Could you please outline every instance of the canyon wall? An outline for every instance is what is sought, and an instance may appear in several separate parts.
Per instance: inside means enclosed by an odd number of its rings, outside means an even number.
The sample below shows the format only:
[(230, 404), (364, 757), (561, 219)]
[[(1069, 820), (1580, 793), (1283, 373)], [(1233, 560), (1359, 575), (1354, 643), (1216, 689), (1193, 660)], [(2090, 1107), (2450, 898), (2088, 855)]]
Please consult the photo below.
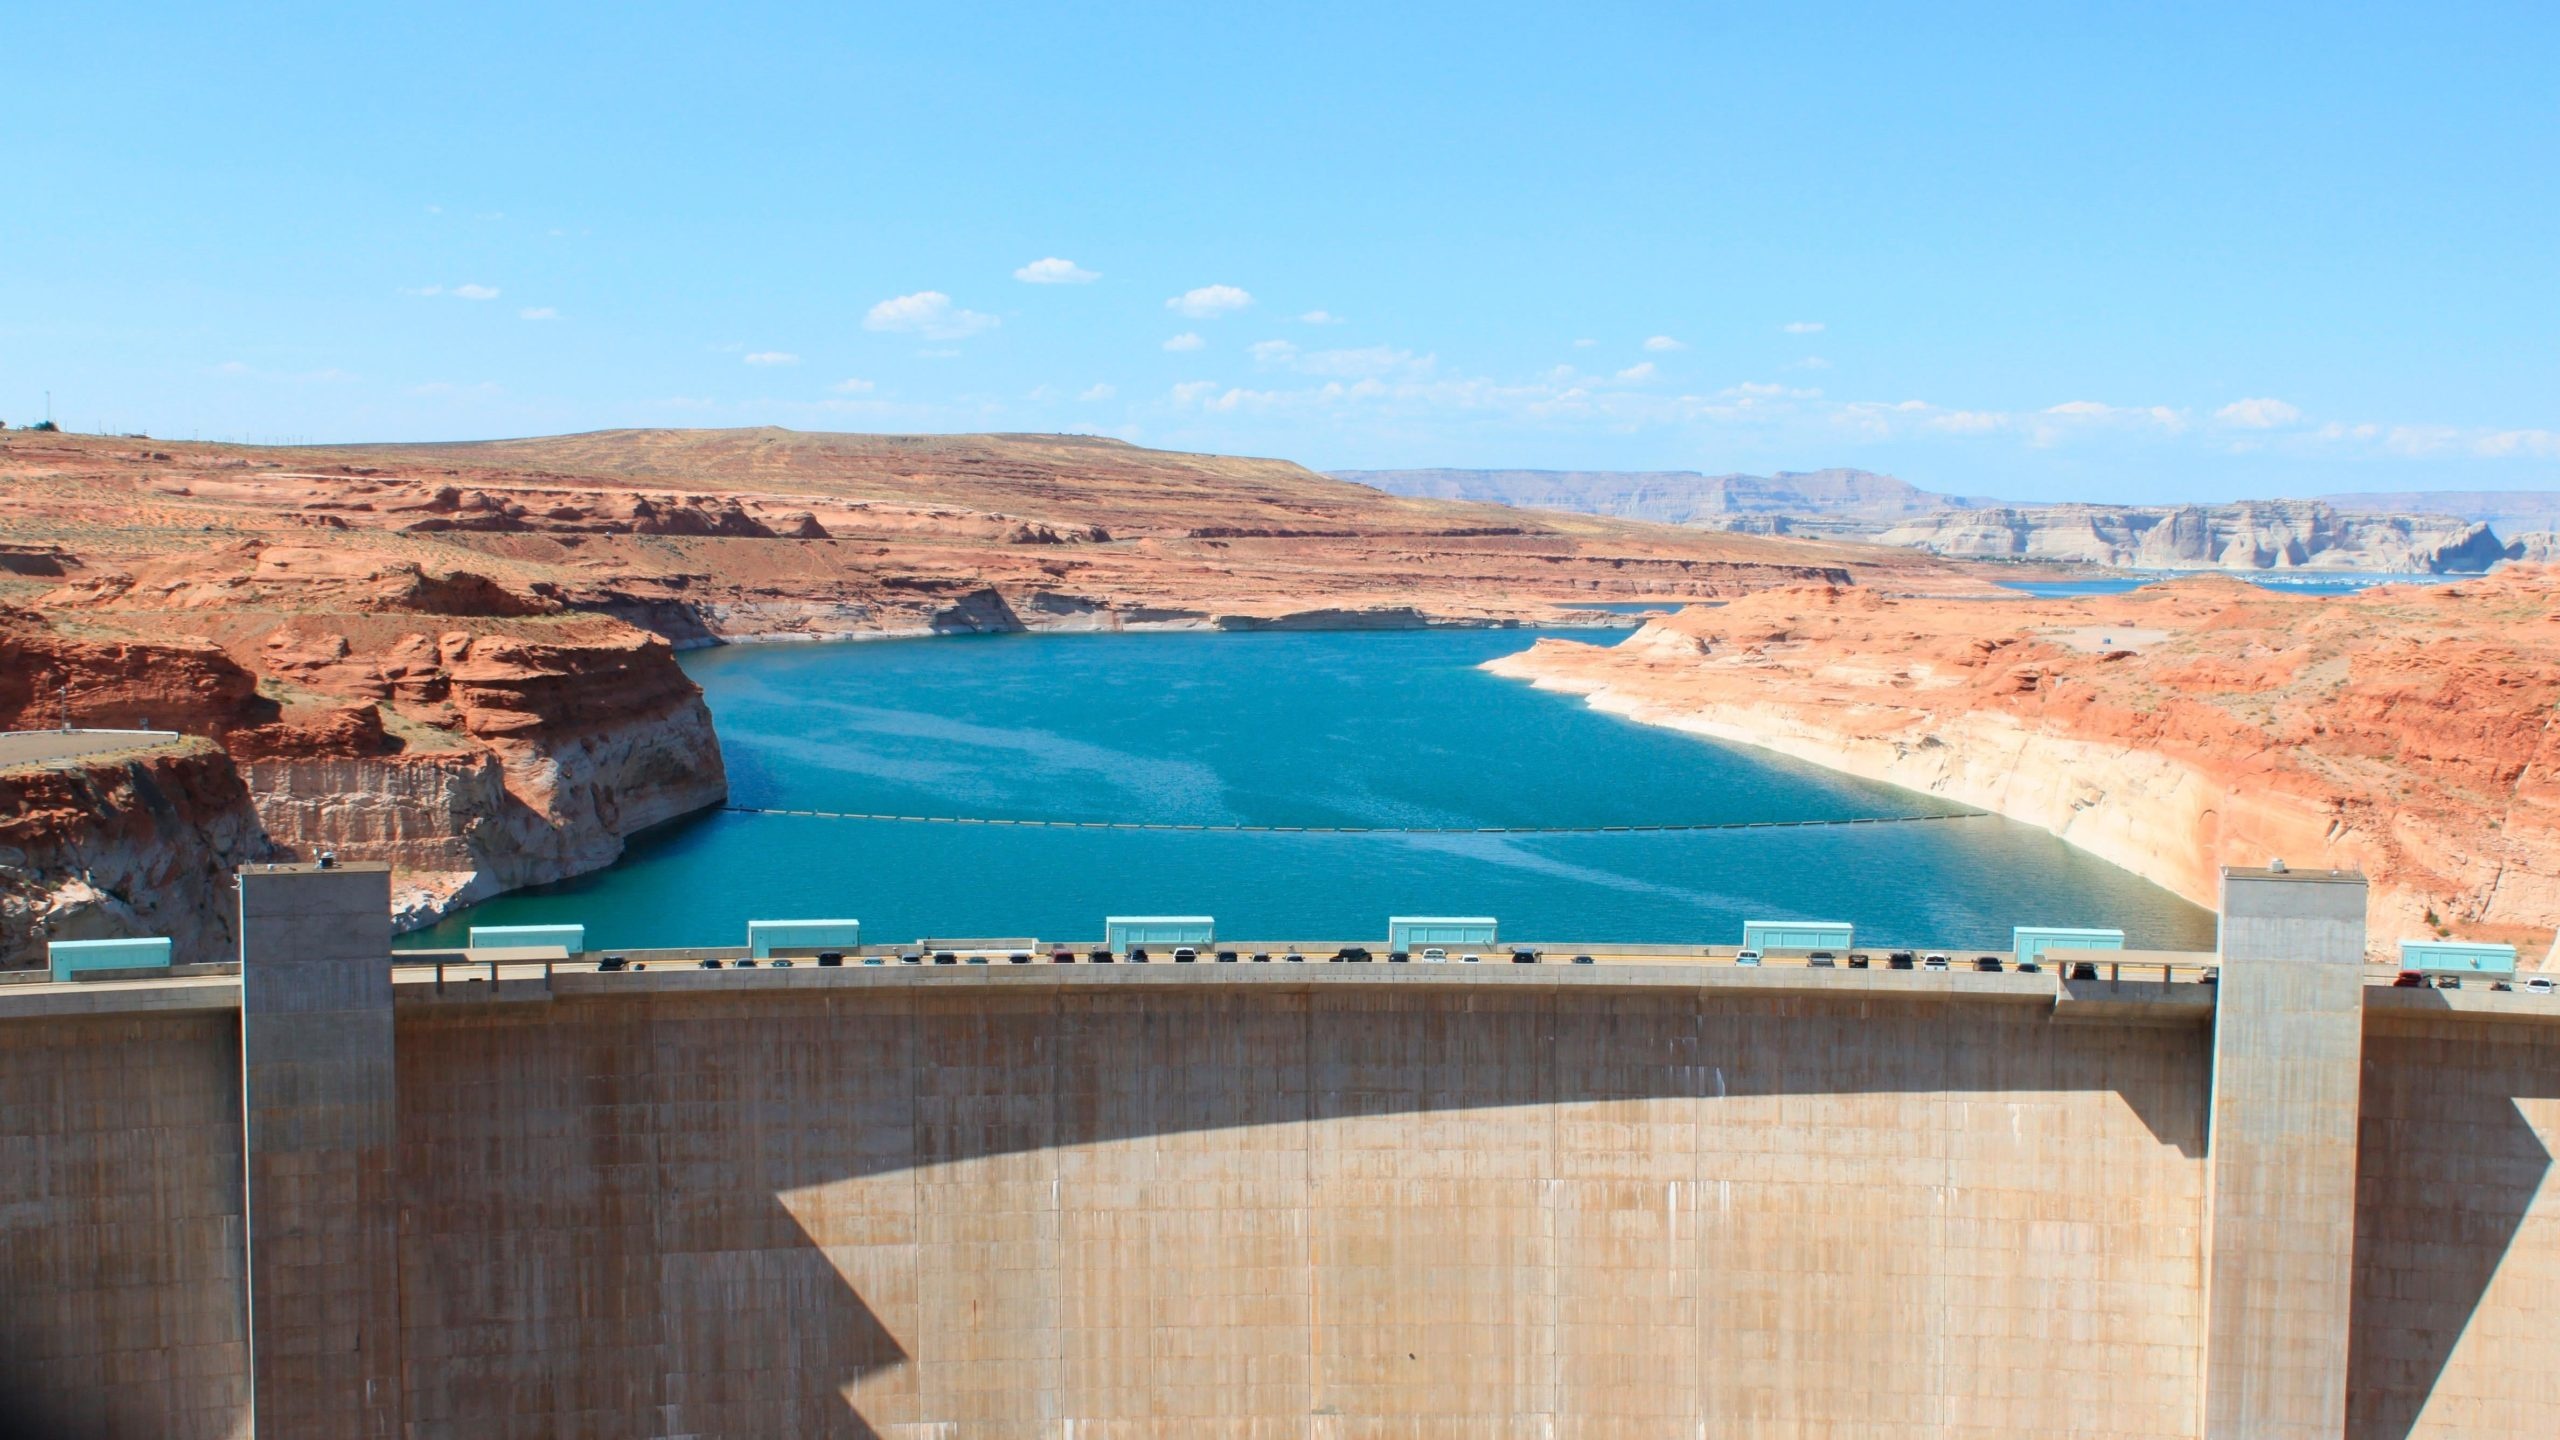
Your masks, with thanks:
[(247, 787), (230, 760), (211, 743), (197, 740), (173, 745), (141, 745), (126, 754), (0, 767), (0, 968), (42, 965), (47, 942), (148, 934), (169, 937), (178, 964), (238, 959), (229, 877), (240, 865), (269, 859), (271, 848)]
[(190, 617), (208, 634), (108, 639), (25, 615), (0, 616), (0, 728), (41, 728), (65, 703), (83, 725), (173, 727), (200, 738), (184, 757), (97, 769), (91, 779), (7, 777), (27, 792), (0, 859), (9, 871), (10, 963), (33, 963), (40, 935), (173, 934), (187, 959), (229, 958), (229, 873), (239, 862), (328, 852), (400, 866), (400, 923), (425, 924), (460, 903), (610, 865), (630, 834), (725, 799), (726, 776), (707, 707), (663, 640), (599, 616), (443, 619), (431, 629), (398, 614), (321, 617), (224, 610)]
[(2197, 902), (2215, 905), (2218, 867), (2281, 858), (2298, 867), (2356, 867), (2372, 877), (2370, 930), (2378, 947), (2443, 930), (2516, 942), (2538, 962), (2560, 923), (2560, 753), (2549, 724), (2560, 689), (2560, 577), (2523, 570), (2509, 578), (2336, 597), (2278, 596), (2237, 582), (2198, 579), (2081, 601), (1928, 602), (1823, 588), (1776, 592), (1655, 621), (1612, 648), (1552, 639), (1486, 667), (1617, 713), (1979, 806), (2040, 827)]
[(2099, 505), (2010, 506), (1947, 510), (1894, 524), (1876, 537), (1882, 542), (1960, 558), (2025, 559), (2161, 570), (2323, 568), (2392, 573), (2482, 572), (2513, 555), (2487, 524), (2446, 516), (2350, 514), (2318, 501), (2250, 501), (2224, 505), (2160, 507)]

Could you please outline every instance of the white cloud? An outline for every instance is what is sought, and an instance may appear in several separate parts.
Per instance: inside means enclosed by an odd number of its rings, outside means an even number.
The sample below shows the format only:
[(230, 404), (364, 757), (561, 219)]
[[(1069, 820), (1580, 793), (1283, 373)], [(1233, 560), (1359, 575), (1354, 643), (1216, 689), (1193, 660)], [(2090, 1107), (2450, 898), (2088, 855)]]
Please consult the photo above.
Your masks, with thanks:
[(869, 393), (875, 389), (874, 381), (860, 378), (846, 378), (829, 387), (836, 393), (852, 395)]
[(2258, 397), (2238, 400), (2216, 411), (2216, 418), (2232, 426), (2249, 429), (2271, 429), (2293, 424), (2302, 418), (2302, 412), (2296, 407), (2279, 399)]
[(1248, 347), (1249, 353), (1256, 362), (1266, 364), (1285, 364), (1295, 359), (1299, 348), (1292, 342), (1281, 339), (1272, 339), (1253, 343)]
[(1189, 405), (1214, 392), (1219, 388), (1216, 382), (1202, 380), (1176, 383), (1171, 389), (1172, 398), (1177, 405)]
[(792, 352), (773, 351), (750, 352), (742, 356), (743, 363), (754, 366), (781, 366), (796, 365), (801, 358)]
[(230, 360), (212, 367), (212, 373), (231, 376), (246, 375), (252, 370), (245, 362)]
[(2527, 457), (2541, 459), (2560, 459), (2560, 432), (2544, 429), (2521, 429), (2490, 433), (2480, 438), (2473, 446), (2474, 453), (2489, 458)]
[(1590, 348), (1597, 345), (1596, 339), (1588, 338), (1578, 338), (1571, 342), (1574, 348)]
[(1658, 369), (1653, 362), (1646, 361), (1621, 369), (1615, 377), (1622, 381), (1637, 382), (1653, 379)]
[(2004, 428), (2007, 418), (1994, 412), (1959, 410), (1931, 416), (1925, 423), (1931, 429), (1958, 434), (1981, 434)]
[(1193, 289), (1166, 301), (1166, 307), (1192, 318), (1209, 319), (1248, 307), (1253, 303), (1253, 297), (1241, 288), (1223, 284), (1214, 284)]
[(1306, 312), (1298, 317), (1301, 323), (1312, 325), (1335, 325), (1345, 323), (1345, 318), (1321, 309), (1316, 309)]
[(1820, 356), (1807, 356), (1791, 364), (1788, 368), (1814, 370), (1829, 369), (1831, 362)]
[(936, 340), (963, 339), (1000, 325), (996, 316), (954, 307), (946, 294), (929, 290), (887, 299), (872, 306), (866, 315), (863, 327), (874, 332), (910, 333)]
[(528, 321), (547, 321), (559, 319), (559, 313), (555, 307), (528, 307), (519, 310), (519, 318)]
[(1794, 334), (1813, 334), (1823, 332), (1826, 328), (1825, 322), (1815, 321), (1796, 321), (1788, 323), (1781, 327), (1783, 333)]
[(1116, 388), (1109, 383), (1098, 383), (1089, 387), (1077, 396), (1078, 401), (1093, 402), (1107, 400), (1116, 397)]
[(2103, 418), (2115, 413), (2114, 408), (2101, 402), (2083, 401), (2060, 402), (2046, 408), (2044, 414), (2072, 418)]
[(474, 283), (465, 283), (454, 287), (451, 293), (458, 298), (474, 301), (486, 301), (496, 299), (501, 293), (498, 288)]
[(1657, 353), (1678, 351), (1687, 348), (1685, 344), (1667, 335), (1655, 335), (1645, 340), (1641, 345), (1644, 350)]
[(1034, 284), (1078, 284), (1089, 283), (1100, 278), (1098, 272), (1087, 270), (1064, 258), (1049, 257), (1033, 261), (1015, 270), (1012, 275), (1018, 281)]
[(1162, 349), (1172, 352), (1187, 352), (1201, 350), (1205, 343), (1201, 336), (1190, 331), (1169, 338), (1162, 343)]

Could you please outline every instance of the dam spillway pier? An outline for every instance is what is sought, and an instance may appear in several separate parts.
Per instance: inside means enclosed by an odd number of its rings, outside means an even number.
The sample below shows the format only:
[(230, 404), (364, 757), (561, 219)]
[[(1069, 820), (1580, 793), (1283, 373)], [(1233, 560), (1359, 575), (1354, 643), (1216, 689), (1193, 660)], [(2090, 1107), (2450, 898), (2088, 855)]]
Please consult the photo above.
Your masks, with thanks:
[(2365, 971), (2359, 878), (2232, 871), (2221, 954), (2123, 961), (2124, 978), (1611, 961), (1593, 965), (956, 966), (625, 970), (495, 955), (444, 975), (390, 953), (382, 870), (278, 866), (243, 876), (241, 975), (0, 986), (0, 1088), (16, 1163), (0, 1179), (0, 1250), (13, 1295), (5, 1390), (110, 1434), (309, 1436), (1065, 1436), (2426, 1435), (2560, 1433), (2546, 1277), (2560, 1271), (2560, 1206), (2542, 1193), (2560, 1084), (2560, 1007), (2525, 993), (2391, 989)]

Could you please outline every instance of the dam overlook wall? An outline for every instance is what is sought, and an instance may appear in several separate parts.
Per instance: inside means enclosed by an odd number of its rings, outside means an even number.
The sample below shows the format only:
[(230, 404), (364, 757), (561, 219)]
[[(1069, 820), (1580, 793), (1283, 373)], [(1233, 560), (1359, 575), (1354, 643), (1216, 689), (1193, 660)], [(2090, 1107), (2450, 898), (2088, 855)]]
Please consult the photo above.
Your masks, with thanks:
[(2542, 995), (2402, 990), (2366, 983), (2360, 878), (2231, 871), (2221, 955), (2097, 977), (1663, 964), (869, 967), (598, 973), (590, 962), (448, 965), (389, 955), (385, 870), (266, 866), (243, 879), (241, 977), (0, 987), (0, 1274), (9, 1288), (0, 1405), (57, 1435), (1094, 1437), (2419, 1436), (2559, 1433), (2560, 1205), (2544, 1195), (2560, 1106), (2560, 1007)]

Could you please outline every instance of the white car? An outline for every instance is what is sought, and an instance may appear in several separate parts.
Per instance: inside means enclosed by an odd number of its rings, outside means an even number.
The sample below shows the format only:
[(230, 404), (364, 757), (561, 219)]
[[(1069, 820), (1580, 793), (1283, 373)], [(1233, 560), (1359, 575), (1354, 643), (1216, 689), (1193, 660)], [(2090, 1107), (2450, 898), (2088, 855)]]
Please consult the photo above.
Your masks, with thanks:
[(1481, 963), (1482, 958), (1479, 954), (1471, 953), (1466, 953), (1461, 956), (1461, 963)]
[(1762, 965), (1763, 959), (1762, 953), (1756, 949), (1742, 949), (1735, 956), (1737, 965), (1748, 967), (1758, 967)]
[(2536, 976), (2528, 978), (2522, 982), (2522, 988), (2528, 993), (2546, 995), (2552, 994), (2555, 988), (2553, 980), (2547, 977)]
[(1444, 948), (1432, 947), (1421, 951), (1419, 959), (1427, 963), (1445, 963), (1448, 959), (1448, 953)]

